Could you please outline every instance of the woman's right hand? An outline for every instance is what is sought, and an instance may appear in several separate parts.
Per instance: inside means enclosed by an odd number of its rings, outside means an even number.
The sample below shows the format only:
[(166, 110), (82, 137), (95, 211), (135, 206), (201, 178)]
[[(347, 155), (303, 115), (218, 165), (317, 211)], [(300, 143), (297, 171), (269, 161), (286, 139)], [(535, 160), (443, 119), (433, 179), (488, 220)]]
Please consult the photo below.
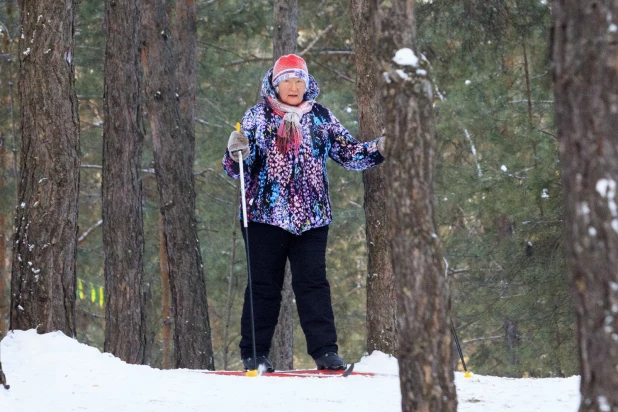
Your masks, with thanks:
[(235, 131), (231, 133), (229, 138), (227, 147), (231, 157), (235, 162), (239, 162), (239, 156), (238, 152), (240, 151), (244, 160), (250, 155), (249, 146), (249, 141), (247, 137), (241, 132)]

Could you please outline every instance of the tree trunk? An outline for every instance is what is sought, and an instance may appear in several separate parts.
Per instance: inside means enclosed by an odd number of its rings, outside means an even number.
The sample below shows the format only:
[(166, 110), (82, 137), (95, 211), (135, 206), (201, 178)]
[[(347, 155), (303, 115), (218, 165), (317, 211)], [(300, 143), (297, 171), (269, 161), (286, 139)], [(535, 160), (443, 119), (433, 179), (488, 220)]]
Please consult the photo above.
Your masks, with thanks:
[(520, 360), (517, 350), (521, 342), (521, 335), (518, 329), (517, 324), (509, 319), (505, 319), (504, 324), (505, 343), (508, 360), (510, 366), (507, 370), (507, 376), (512, 377), (521, 377), (521, 373), (519, 369)]
[(293, 334), (294, 326), (294, 309), (293, 302), (292, 277), (289, 260), (286, 264), (284, 280), (284, 285), (282, 295), (282, 303), (279, 317), (272, 343), (270, 360), (276, 370), (289, 370), (293, 369), (293, 356), (294, 338)]
[(146, 338), (145, 312), (143, 290), (143, 265), (144, 243), (142, 204), (141, 158), (144, 135), (142, 115), (142, 102), (140, 89), (142, 81), (141, 52), (141, 0), (107, 0), (105, 8), (106, 28), (106, 45), (104, 75), (104, 115), (102, 193), (103, 236), (106, 314), (104, 351), (111, 353), (128, 363), (140, 364), (144, 362)]
[[(293, 369), (293, 357), (294, 341), (293, 337), (294, 321), (294, 315), (293, 296), (290, 265), (288, 261), (286, 268), (280, 313), (271, 348), (271, 360), (276, 370), (288, 370)], [(273, 65), (280, 56), (295, 53), (298, 34), (298, 0), (274, 0)]]
[(223, 370), (228, 370), (229, 362), (229, 354), (230, 340), (229, 336), (231, 316), (234, 301), (235, 293), (234, 268), (236, 264), (236, 258), (237, 232), (239, 220), (237, 214), (233, 214), (233, 221), (232, 244), (230, 258), (230, 263), (228, 279), (228, 289), (226, 306), (224, 330), (223, 343)]
[(280, 57), (288, 54), (295, 53), (298, 35), (298, 0), (274, 0), (274, 23), (273, 46), (273, 64)]
[(429, 64), (415, 51), (415, 35), (414, 2), (378, 2), (378, 24), (381, 89), (385, 116), (388, 166), (391, 177), (387, 185), (387, 212), (392, 232), (392, 260), (397, 292), (397, 325), (400, 332), (398, 352), (403, 411), (456, 411), (457, 404), (451, 358), (452, 354), (448, 318), (448, 291), (443, 260), (440, 251), (440, 242), (436, 234), (433, 198), (435, 139), (432, 86), (429, 76)]
[(577, 316), (581, 377), (581, 398), (580, 411), (603, 411), (618, 410), (618, 374), (615, 369), (618, 364), (618, 229), (618, 209), (616, 205), (616, 182), (618, 178), (618, 142), (616, 134), (618, 127), (618, 74), (616, 66), (618, 51), (618, 31), (611, 17), (618, 15), (618, 3), (606, 1), (596, 2), (582, 2), (574, 0), (553, 2), (553, 41), (552, 48), (557, 125), (565, 202), (566, 249)]
[[(214, 369), (214, 364), (205, 281), (195, 218), (195, 195), (193, 170), (194, 152), (194, 139), (192, 120), (195, 95), (195, 80), (178, 80), (176, 76), (195, 76), (195, 68), (191, 69), (195, 57), (178, 60), (180, 55), (175, 53), (164, 0), (146, 0), (144, 7), (144, 41), (143, 58), (146, 75), (146, 99), (152, 132), (155, 167), (164, 229), (165, 247), (168, 263), (174, 325), (175, 366), (179, 368)], [(194, 11), (182, 9), (194, 7), (191, 1), (177, 8), (177, 25), (187, 25), (190, 32), (195, 30)], [(179, 28), (176, 32), (184, 43), (178, 43), (178, 49), (189, 54), (196, 51), (184, 48), (187, 41), (194, 46), (195, 40), (187, 40), (188, 34)], [(181, 67), (189, 71), (183, 74)]]
[(171, 313), (171, 299), (169, 275), (169, 266), (167, 256), (165, 249), (165, 238), (162, 217), (160, 214), (159, 223), (160, 231), (159, 252), (161, 276), (161, 313), (163, 321), (162, 328), (162, 369), (169, 369), (171, 366), (171, 357), (172, 351), (171, 340), (173, 323)]
[[(5, 292), (8, 278), (7, 274), (6, 255), (6, 238), (5, 229), (6, 223), (5, 214), (8, 213), (8, 204), (4, 204), (6, 205), (0, 209), (0, 336), (5, 336), (7, 329), (6, 321), (8, 313), (7, 301), (5, 298)], [(7, 195), (7, 192), (5, 173), (5, 135), (0, 132), (0, 195), (5, 199), (12, 198)]]
[(21, 122), (21, 143), (20, 176), (13, 245), (10, 329), (36, 329), (40, 333), (60, 330), (72, 338), (75, 334), (75, 307), (76, 261), (79, 172), (79, 123), (74, 85), (74, 22), (76, 2), (72, 0), (61, 2), (50, 0), (28, 1), (20, 0), (22, 38), (19, 43), (20, 73), (19, 87)]
[[(396, 306), (393, 269), (391, 261), (390, 235), (388, 229), (387, 216), (384, 212), (385, 186), (385, 168), (379, 167), (363, 171), (364, 194), (364, 205), (366, 220), (366, 241), (368, 254), (367, 275), (367, 288), (366, 323), (367, 331), (367, 352), (372, 353), (375, 349), (388, 354), (396, 354), (397, 348), (396, 317)], [(376, 38), (372, 29), (376, 18), (376, 3), (371, 0), (352, 0), (352, 15), (354, 24), (356, 69), (357, 73), (356, 92), (358, 105), (360, 126), (359, 135), (360, 140), (367, 141), (382, 135), (384, 124), (384, 115), (378, 90), (378, 72), (375, 58), (377, 54)]]

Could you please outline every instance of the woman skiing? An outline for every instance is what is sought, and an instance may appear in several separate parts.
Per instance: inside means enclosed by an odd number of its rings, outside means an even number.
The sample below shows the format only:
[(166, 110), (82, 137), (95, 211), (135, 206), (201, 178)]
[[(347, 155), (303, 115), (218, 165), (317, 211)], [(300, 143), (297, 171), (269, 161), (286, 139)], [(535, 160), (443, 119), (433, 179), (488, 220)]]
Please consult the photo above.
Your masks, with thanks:
[[(240, 350), (244, 368), (248, 370), (260, 367), (268, 371), (274, 371), (268, 358), (271, 342), (279, 316), (286, 259), (290, 261), (293, 287), (300, 321), (306, 340), (308, 353), (315, 361), (318, 369), (345, 369), (347, 365), (338, 355), (337, 337), (325, 262), (328, 228), (332, 220), (326, 162), (328, 156), (348, 170), (363, 170), (383, 163), (383, 138), (364, 143), (356, 141), (328, 109), (315, 101), (319, 93), (318, 84), (308, 72), (305, 61), (297, 55), (291, 54), (280, 58), (265, 75), (262, 86), (263, 101), (249, 109), (242, 119), (240, 132), (232, 132), (222, 164), (227, 174), (234, 178), (239, 179), (238, 152), (242, 153), (249, 237), (250, 265), (254, 309), (256, 358), (253, 360), (250, 305), (247, 287), (242, 314)], [(248, 238), (243, 230), (245, 242)]]

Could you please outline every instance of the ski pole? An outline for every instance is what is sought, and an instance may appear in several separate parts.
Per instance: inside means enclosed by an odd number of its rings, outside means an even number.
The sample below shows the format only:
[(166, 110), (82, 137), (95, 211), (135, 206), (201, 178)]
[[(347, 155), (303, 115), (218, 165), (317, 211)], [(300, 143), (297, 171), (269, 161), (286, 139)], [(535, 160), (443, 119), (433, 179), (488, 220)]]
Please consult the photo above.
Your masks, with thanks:
[[(246, 376), (254, 377), (258, 375), (255, 331), (254, 312), (253, 303), (252, 282), (250, 256), (249, 236), (247, 220), (246, 201), (245, 193), (244, 170), (243, 164), (242, 149), (237, 150), (239, 158), (240, 177), (241, 185), (241, 196), (243, 223), (245, 231), (245, 240), (247, 260), (250, 309), (251, 328), (252, 336), (252, 343), (254, 366), (254, 370), (247, 371)], [(240, 133), (240, 123), (236, 123), (236, 131)]]
[(471, 373), (467, 370), (466, 364), (464, 358), (462, 349), (453, 323), (452, 318), (450, 318), (451, 327), (451, 331), (454, 337), (456, 345), (460, 358), (461, 359), (464, 371), (464, 377), (466, 378), (470, 378), (472, 377)]

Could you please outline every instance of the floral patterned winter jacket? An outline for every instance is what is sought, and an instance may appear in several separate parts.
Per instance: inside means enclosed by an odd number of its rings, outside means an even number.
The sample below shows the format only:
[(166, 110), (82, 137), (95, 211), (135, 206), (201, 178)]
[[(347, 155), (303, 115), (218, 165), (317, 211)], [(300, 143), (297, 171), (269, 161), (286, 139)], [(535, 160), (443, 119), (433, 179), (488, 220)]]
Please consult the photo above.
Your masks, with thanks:
[[(332, 221), (326, 161), (328, 156), (348, 170), (363, 170), (382, 163), (384, 159), (377, 149), (378, 139), (364, 143), (357, 141), (340, 123), (330, 110), (315, 101), (311, 111), (302, 117), (302, 141), (297, 155), (290, 153), (280, 153), (275, 143), (278, 127), (282, 120), (264, 101), (249, 109), (242, 118), (241, 127), (249, 141), (250, 155), (243, 163), (244, 169), (248, 221), (270, 224), (298, 235), (305, 231), (327, 225)], [(239, 179), (239, 166), (226, 150), (222, 163), (227, 175)], [(272, 69), (264, 77), (262, 88), (262, 97), (276, 97), (271, 81)], [(319, 94), (318, 83), (309, 75), (309, 83), (303, 100), (314, 100)]]

